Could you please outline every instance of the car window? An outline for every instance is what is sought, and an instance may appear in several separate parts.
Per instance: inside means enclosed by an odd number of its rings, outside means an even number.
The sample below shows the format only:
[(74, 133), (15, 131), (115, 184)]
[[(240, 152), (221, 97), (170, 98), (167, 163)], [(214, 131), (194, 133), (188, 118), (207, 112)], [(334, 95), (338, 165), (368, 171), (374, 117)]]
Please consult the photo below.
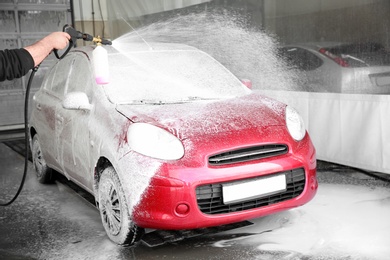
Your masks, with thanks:
[(295, 68), (304, 71), (309, 71), (314, 70), (320, 67), (323, 63), (323, 61), (318, 57), (314, 54), (309, 51), (302, 48), (296, 47), (284, 47), (280, 49), (280, 55), (286, 62), (289, 67)]
[(90, 62), (84, 53), (76, 53), (74, 60), (72, 64), (72, 68), (70, 69), (69, 80), (67, 86), (66, 93), (75, 92), (82, 92), (86, 93), (91, 102), (91, 93), (93, 84), (92, 77), (91, 67), (90, 66)]
[(44, 79), (42, 85), (45, 90), (51, 90), (53, 79), (55, 74), (56, 66), (54, 66), (49, 69), (49, 70), (46, 74)]
[(47, 82), (45, 84), (45, 89), (51, 92), (55, 95), (59, 97), (63, 97), (65, 90), (66, 86), (68, 83), (69, 76), (71, 68), (71, 65), (74, 61), (74, 56), (69, 54), (66, 56), (61, 60), (57, 62), (52, 69), (52, 76), (51, 76), (47, 78)]
[(343, 44), (328, 48), (326, 50), (346, 60), (350, 67), (380, 66), (386, 66), (390, 65), (390, 54), (381, 44), (375, 43), (367, 42), (365, 43), (359, 43)]

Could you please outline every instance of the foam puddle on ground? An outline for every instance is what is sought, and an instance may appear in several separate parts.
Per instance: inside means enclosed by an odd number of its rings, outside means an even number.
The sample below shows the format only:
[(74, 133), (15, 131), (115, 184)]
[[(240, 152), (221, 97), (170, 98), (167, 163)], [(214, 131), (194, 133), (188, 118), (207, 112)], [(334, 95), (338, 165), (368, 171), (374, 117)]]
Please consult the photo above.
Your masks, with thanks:
[(227, 232), (231, 234), (235, 232), (254, 234), (249, 236), (219, 241), (212, 245), (216, 247), (229, 247), (233, 245), (247, 245), (255, 248), (260, 251), (279, 252), (289, 252), (287, 259), (305, 256), (312, 257), (318, 257), (322, 259), (381, 259), (388, 259), (390, 252), (390, 193), (388, 189), (380, 188), (373, 189), (368, 187), (347, 185), (321, 184), (315, 198), (307, 204), (295, 209), (253, 220), (254, 225), (238, 230)]

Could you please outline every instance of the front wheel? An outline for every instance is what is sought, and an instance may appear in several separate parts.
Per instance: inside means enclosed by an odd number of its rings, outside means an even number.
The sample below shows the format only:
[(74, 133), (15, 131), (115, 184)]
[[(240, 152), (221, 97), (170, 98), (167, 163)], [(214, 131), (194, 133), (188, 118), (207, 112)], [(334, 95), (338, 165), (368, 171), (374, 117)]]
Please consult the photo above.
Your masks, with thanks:
[(98, 192), (99, 209), (103, 225), (107, 234), (112, 241), (120, 245), (131, 245), (140, 240), (144, 233), (144, 229), (138, 227), (132, 222), (124, 193), (119, 179), (113, 167), (108, 167), (103, 172), (99, 183)]
[(53, 181), (52, 169), (48, 167), (42, 153), (41, 147), (39, 141), (38, 135), (37, 134), (33, 136), (32, 145), (32, 157), (34, 169), (35, 169), (37, 178), (39, 182), (45, 184), (45, 183), (49, 183)]

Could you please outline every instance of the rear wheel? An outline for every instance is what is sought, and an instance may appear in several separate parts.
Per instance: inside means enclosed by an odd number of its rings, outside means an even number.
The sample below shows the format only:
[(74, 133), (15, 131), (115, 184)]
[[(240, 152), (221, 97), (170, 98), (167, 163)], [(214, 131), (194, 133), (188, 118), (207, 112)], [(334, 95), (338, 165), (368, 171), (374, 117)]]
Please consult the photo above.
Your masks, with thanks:
[(140, 240), (144, 233), (144, 229), (138, 227), (132, 222), (124, 193), (119, 179), (113, 167), (107, 167), (103, 172), (99, 184), (98, 193), (99, 209), (103, 225), (107, 234), (112, 241), (120, 245), (131, 245)]
[(42, 151), (40, 145), (38, 136), (37, 134), (33, 137), (32, 144), (32, 157), (34, 169), (35, 169), (37, 178), (40, 183), (48, 183), (52, 182), (53, 179), (52, 174), (52, 169), (50, 169), (47, 165), (45, 160), (43, 157)]

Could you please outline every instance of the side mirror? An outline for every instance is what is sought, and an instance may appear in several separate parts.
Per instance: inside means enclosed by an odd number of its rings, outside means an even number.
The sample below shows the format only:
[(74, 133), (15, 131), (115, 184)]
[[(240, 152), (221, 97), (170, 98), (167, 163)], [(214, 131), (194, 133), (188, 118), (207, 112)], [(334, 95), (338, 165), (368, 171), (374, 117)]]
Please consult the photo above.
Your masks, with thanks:
[(241, 81), (247, 88), (252, 89), (252, 84), (251, 80), (247, 79), (241, 79)]
[(63, 108), (70, 110), (91, 110), (92, 106), (89, 102), (89, 100), (86, 94), (82, 92), (71, 92), (67, 94), (66, 95), (62, 103)]

